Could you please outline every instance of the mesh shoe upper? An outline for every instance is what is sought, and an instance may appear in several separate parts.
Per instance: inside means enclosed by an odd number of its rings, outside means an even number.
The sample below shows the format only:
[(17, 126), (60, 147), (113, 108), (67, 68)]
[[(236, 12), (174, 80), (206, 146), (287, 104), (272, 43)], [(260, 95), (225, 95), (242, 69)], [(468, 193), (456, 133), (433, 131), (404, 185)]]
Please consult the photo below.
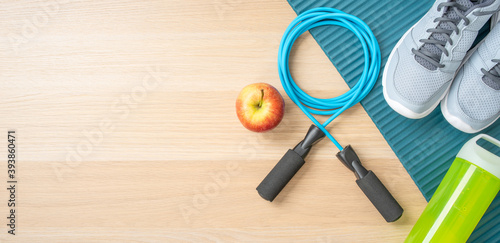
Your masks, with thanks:
[(443, 102), (441, 107), (445, 118), (455, 127), (465, 132), (472, 133), (477, 132), (491, 125), (500, 115), (500, 86), (498, 74), (498, 68), (500, 56), (500, 25), (497, 25), (488, 35), (483, 42), (467, 61), (455, 78), (449, 93)]
[(399, 42), (391, 54), (385, 68), (383, 79), (384, 91), (384, 97), (392, 108), (399, 113), (410, 118), (420, 118), (428, 114), (436, 107), (447, 92), (453, 78), (463, 59), (476, 37), (479, 30), (497, 10), (500, 6), (500, 0), (481, 0), (477, 1), (465, 0), (448, 1), (442, 0), (437, 0), (426, 15), (413, 27), (405, 35)]
[[(440, 41), (446, 43), (450, 37), (448, 33), (452, 33), (461, 19), (461, 18), (467, 10), (474, 6), (474, 2), (467, 0), (456, 0), (456, 7), (445, 7), (444, 13), (442, 19), (448, 20), (450, 21), (441, 21), (436, 28), (442, 30), (449, 30), (446, 32), (433, 32), (429, 38), (435, 40)], [(419, 48), (420, 51), (426, 51), (440, 57), (443, 53), (442, 49), (438, 48), (436, 44), (426, 43)], [(436, 70), (439, 66), (434, 64), (420, 56), (416, 55), (415, 60), (420, 64), (426, 68), (430, 70)], [(440, 58), (435, 61), (439, 62)], [(461, 42), (465, 44), (465, 42)]]
[[(484, 75), (478, 73), (478, 69), (472, 65), (466, 65), (464, 67), (464, 73), (461, 82), (456, 84), (459, 84), (457, 100), (461, 108), (466, 115), (472, 119), (477, 120), (486, 120), (497, 115), (500, 110), (500, 91), (494, 89), (485, 84), (481, 76)], [(470, 61), (475, 59), (471, 59)]]
[(499, 64), (491, 60), (500, 58), (500, 26), (497, 25), (488, 35), (481, 45), (464, 66), (464, 73), (461, 80), (456, 80), (459, 86), (458, 91), (458, 101), (464, 113), (471, 118), (477, 120), (484, 120), (496, 115), (500, 110), (500, 97), (499, 84), (495, 81), (488, 78), (481, 70), (487, 70), (491, 72), (495, 72), (495, 67)]
[[(453, 73), (442, 73), (438, 71), (429, 71), (424, 66), (416, 65), (413, 57), (409, 55), (401, 55), (398, 64), (398, 69), (394, 75), (394, 79), (399, 81), (394, 83), (396, 89), (402, 96), (416, 104), (424, 104), (444, 85), (450, 82), (453, 77)], [(432, 82), (428, 81), (432, 80)]]

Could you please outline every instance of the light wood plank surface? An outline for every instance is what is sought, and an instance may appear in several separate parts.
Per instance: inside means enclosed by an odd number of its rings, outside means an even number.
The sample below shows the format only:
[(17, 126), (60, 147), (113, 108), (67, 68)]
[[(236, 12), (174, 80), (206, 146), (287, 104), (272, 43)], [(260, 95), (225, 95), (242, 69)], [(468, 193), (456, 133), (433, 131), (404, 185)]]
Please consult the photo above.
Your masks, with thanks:
[[(425, 206), (424, 198), (362, 107), (357, 105), (335, 120), (329, 129), (342, 145), (352, 144), (367, 167), (375, 172), (406, 210), (403, 217), (395, 223), (387, 224), (356, 186), (354, 175), (340, 164), (334, 156), (338, 150), (326, 139), (310, 153), (306, 164), (272, 204), (262, 199), (254, 189), (286, 151), (300, 141), (311, 123), (288, 98), (281, 87), (276, 66), (278, 45), (284, 29), (296, 15), (285, 0), (209, 0), (146, 1), (8, 0), (0, 4), (0, 136), (5, 139), (0, 155), (3, 159), (0, 180), (2, 187), (7, 187), (7, 130), (16, 129), (17, 145), (16, 236), (7, 234), (8, 190), (0, 194), (0, 242), (168, 242), (172, 241), (313, 242), (399, 242), (403, 241)], [(259, 134), (247, 131), (236, 118), (234, 103), (239, 92), (246, 84), (265, 81), (278, 88), (286, 100), (286, 112), (282, 124), (270, 133)], [(312, 37), (307, 34), (298, 40), (291, 61), (294, 76), (302, 88), (319, 97), (334, 97), (348, 90), (347, 86)]]

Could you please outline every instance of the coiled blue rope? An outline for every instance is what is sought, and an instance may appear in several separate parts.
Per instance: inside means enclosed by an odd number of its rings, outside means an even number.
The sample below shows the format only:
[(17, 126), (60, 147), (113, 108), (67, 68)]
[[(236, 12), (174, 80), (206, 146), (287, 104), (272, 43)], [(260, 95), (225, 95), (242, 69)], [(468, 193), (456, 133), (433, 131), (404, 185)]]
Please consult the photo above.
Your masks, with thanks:
[[(278, 67), (282, 85), (290, 98), (307, 116), (317, 127), (321, 129), (332, 142), (337, 146), (339, 150), (344, 149), (325, 128), (329, 124), (345, 110), (360, 102), (371, 90), (376, 82), (380, 71), (381, 59), (380, 49), (377, 41), (370, 28), (361, 20), (354, 16), (332, 8), (317, 8), (306, 11), (293, 20), (286, 30), (281, 40), (278, 57)], [(297, 86), (291, 75), (289, 68), (289, 57), (291, 49), (294, 43), (299, 36), (310, 29), (326, 25), (333, 25), (343, 27), (354, 33), (359, 40), (364, 51), (364, 68), (361, 76), (355, 85), (347, 92), (337, 97), (326, 99), (315, 98), (309, 95)], [(312, 115), (332, 115), (329, 119), (322, 124)]]

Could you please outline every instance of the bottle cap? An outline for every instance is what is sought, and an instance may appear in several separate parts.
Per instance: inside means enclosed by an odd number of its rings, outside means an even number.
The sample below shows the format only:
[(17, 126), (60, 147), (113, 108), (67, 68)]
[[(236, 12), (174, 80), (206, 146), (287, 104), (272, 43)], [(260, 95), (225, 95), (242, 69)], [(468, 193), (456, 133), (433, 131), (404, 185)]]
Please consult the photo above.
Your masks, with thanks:
[(466, 160), (471, 163), (487, 171), (495, 176), (500, 179), (500, 157), (480, 146), (476, 143), (481, 139), (483, 139), (499, 147), (500, 147), (500, 141), (492, 137), (485, 134), (480, 134), (468, 141), (462, 148), (456, 157)]

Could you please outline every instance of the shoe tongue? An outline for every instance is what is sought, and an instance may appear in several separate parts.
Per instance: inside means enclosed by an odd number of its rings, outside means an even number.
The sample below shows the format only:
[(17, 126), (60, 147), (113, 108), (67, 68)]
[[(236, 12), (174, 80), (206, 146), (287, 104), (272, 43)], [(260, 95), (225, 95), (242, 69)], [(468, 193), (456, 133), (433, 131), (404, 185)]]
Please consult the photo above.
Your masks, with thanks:
[[(432, 53), (441, 56), (442, 52), (436, 45), (432, 44), (425, 44), (420, 48)], [(430, 70), (436, 70), (437, 68), (435, 65), (421, 57), (415, 56), (416, 61), (426, 68)], [(455, 8), (448, 8), (447, 6), (443, 17), (454, 20), (458, 20), (459, 18), (458, 14), (455, 12)], [(456, 0), (457, 3), (469, 9), (476, 4), (479, 4), (482, 0), (473, 1), (467, 0)], [(446, 41), (445, 34), (441, 33), (434, 33), (429, 37), (440, 41)], [(441, 29), (452, 30), (451, 25), (447, 22), (440, 22), (437, 29)], [(462, 10), (458, 10), (463, 14)], [(441, 60), (436, 60), (439, 61)]]
[(495, 80), (485, 75), (482, 79), (485, 84), (492, 88), (496, 90), (500, 90), (500, 74), (497, 72), (495, 67), (497, 67), (500, 65), (498, 64), (496, 65), (488, 72), (492, 74), (496, 77), (498, 77)]

